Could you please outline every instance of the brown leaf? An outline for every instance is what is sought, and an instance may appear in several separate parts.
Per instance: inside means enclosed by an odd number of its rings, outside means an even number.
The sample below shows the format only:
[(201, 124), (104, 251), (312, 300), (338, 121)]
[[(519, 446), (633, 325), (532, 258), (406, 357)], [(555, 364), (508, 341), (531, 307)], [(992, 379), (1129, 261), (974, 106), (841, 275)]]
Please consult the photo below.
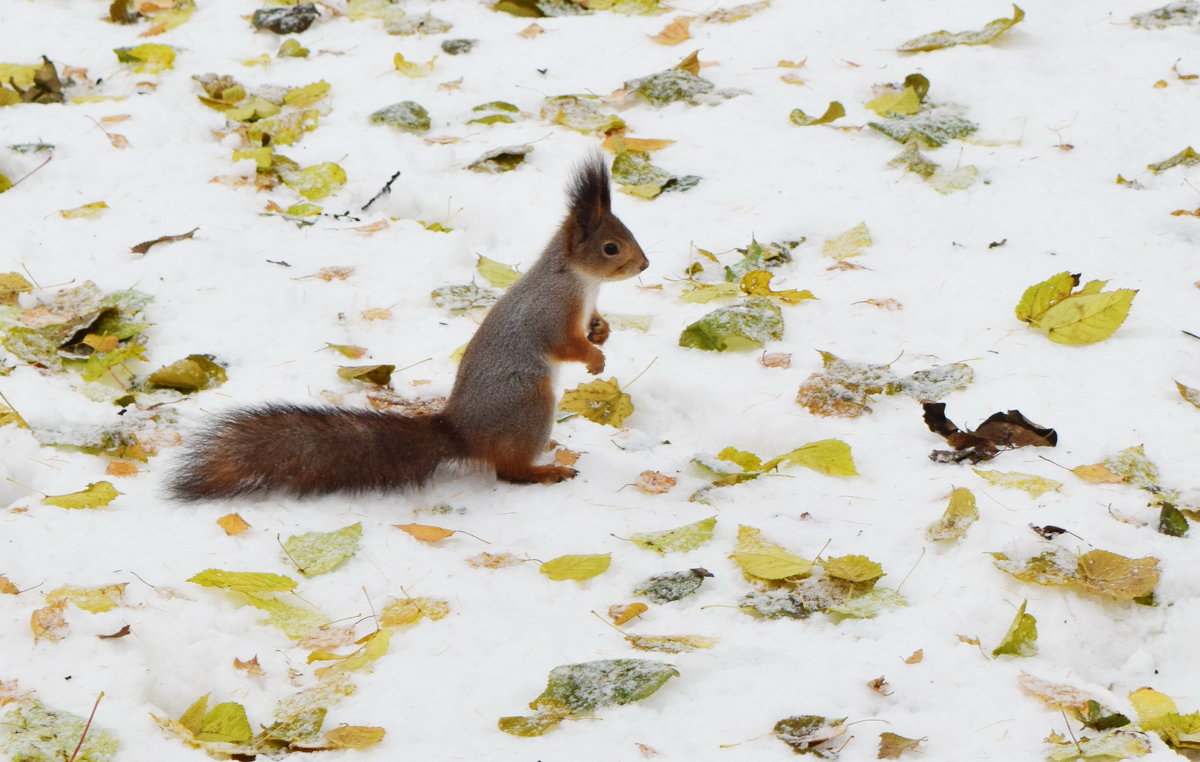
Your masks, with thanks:
[(881, 676), (868, 682), (867, 685), (870, 689), (882, 695), (887, 696), (892, 695), (892, 690), (884, 677)]
[(885, 298), (881, 299), (868, 299), (863, 302), (890, 311), (896, 311), (903, 310), (904, 308), (902, 303), (892, 298)]
[(392, 314), (390, 310), (386, 308), (370, 308), (362, 311), (361, 316), (364, 320), (387, 320), (391, 318)]
[(243, 670), (252, 675), (261, 676), (264, 672), (260, 665), (256, 656), (248, 660), (244, 661), (235, 657), (233, 663), (234, 669)]
[(131, 634), (131, 625), (126, 624), (119, 630), (111, 634), (103, 635), (98, 635), (97, 638), (102, 639), (115, 639), (127, 636), (127, 635)]
[(923, 649), (917, 649), (910, 656), (903, 660), (905, 664), (909, 664), (910, 665), (922, 662), (924, 656)]
[(555, 450), (554, 459), (555, 463), (566, 466), (573, 466), (578, 460), (582, 453), (561, 447)]
[(63, 614), (67, 602), (67, 598), (61, 598), (54, 603), (43, 608), (35, 610), (31, 615), (30, 624), (36, 640), (61, 641), (66, 635), (68, 625)]
[(699, 75), (701, 65), (698, 58), (698, 49), (684, 59), (678, 64), (674, 68), (678, 70), (685, 71), (694, 75)]
[(968, 636), (962, 635), (960, 634), (955, 636), (962, 642), (969, 645), (980, 646), (980, 641), (978, 637)]
[(541, 34), (545, 31), (541, 26), (536, 23), (532, 23), (517, 34), (528, 39), (533, 38)]
[(667, 492), (677, 484), (677, 479), (666, 475), (656, 471), (648, 470), (640, 473), (634, 484), (636, 487), (644, 492), (652, 494), (661, 494)]
[(897, 759), (902, 755), (917, 748), (923, 739), (911, 739), (888, 732), (882, 732), (880, 736), (880, 744), (877, 759)]
[(164, 235), (152, 240), (146, 241), (131, 247), (130, 252), (145, 255), (150, 248), (160, 243), (165, 243), (194, 238), (194, 233), (199, 229), (196, 227), (184, 234), (172, 235)]
[(1052, 429), (1039, 426), (1028, 419), (1016, 410), (994, 413), (974, 430), (962, 431), (945, 416), (945, 403), (925, 402), (923, 406), (925, 423), (931, 431), (944, 437), (954, 450), (950, 451), (934, 451), (930, 457), (937, 462), (964, 462), (978, 463), (995, 457), (1000, 451), (1026, 446), (1056, 446), (1058, 434)]
[(129, 141), (124, 135), (115, 133), (105, 133), (114, 149), (124, 149), (129, 147)]
[(759, 362), (762, 366), (770, 368), (779, 368), (786, 369), (791, 367), (791, 361), (792, 357), (790, 353), (777, 353), (765, 353), (759, 358)]
[(323, 268), (314, 276), (327, 282), (335, 280), (345, 280), (355, 273), (355, 268), (351, 266), (332, 266)]
[(690, 39), (689, 26), (694, 19), (692, 17), (678, 16), (671, 22), (660, 32), (656, 35), (650, 36), (650, 39), (660, 44), (667, 45), (676, 45)]
[(16, 595), (20, 593), (20, 590), (4, 575), (0, 575), (0, 594), (9, 594)]
[(369, 234), (379, 232), (389, 227), (389, 223), (386, 219), (382, 219), (375, 222), (365, 225), (353, 228), (352, 229), (360, 233)]

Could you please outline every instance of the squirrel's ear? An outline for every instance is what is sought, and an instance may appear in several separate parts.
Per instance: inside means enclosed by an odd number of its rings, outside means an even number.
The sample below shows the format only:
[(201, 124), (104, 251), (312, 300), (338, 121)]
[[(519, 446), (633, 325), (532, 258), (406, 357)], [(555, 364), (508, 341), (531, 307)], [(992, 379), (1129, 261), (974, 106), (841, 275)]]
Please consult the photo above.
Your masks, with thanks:
[(576, 169), (570, 189), (570, 204), (569, 219), (585, 237), (596, 229), (604, 218), (611, 214), (611, 196), (608, 171), (603, 159), (599, 154), (593, 154)]

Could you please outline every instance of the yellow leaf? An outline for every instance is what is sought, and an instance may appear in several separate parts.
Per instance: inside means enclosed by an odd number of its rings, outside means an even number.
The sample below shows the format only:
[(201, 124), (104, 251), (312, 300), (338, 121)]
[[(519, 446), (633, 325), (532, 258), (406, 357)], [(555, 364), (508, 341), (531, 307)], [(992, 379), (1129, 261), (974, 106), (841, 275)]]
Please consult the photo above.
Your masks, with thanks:
[(822, 559), (820, 563), (828, 576), (846, 580), (852, 582), (864, 582), (876, 580), (885, 575), (880, 564), (862, 555), (848, 555), (829, 559)]
[(388, 629), (381, 629), (363, 638), (360, 642), (364, 643), (361, 648), (349, 656), (331, 665), (314, 670), (319, 679), (349, 671), (362, 669), (387, 653), (392, 631)]
[(865, 107), (882, 117), (893, 115), (909, 116), (917, 114), (921, 105), (921, 98), (914, 87), (909, 86), (900, 91), (887, 92), (866, 103)]
[(325, 733), (325, 740), (328, 747), (332, 749), (364, 749), (379, 743), (385, 736), (385, 729), (381, 727), (361, 726), (341, 726)]
[(43, 504), (56, 506), (69, 509), (92, 509), (108, 505), (118, 496), (124, 494), (116, 490), (110, 482), (103, 481), (91, 483), (83, 490), (73, 493), (55, 496), (48, 496), (41, 500)]
[(410, 598), (393, 601), (380, 612), (380, 625), (387, 627), (397, 627), (414, 624), (424, 617), (434, 621), (440, 620), (450, 613), (450, 607), (448, 602), (425, 597)]
[(508, 288), (522, 276), (516, 269), (509, 265), (479, 255), (476, 267), (477, 272), (495, 288)]
[(714, 638), (694, 635), (662, 636), (648, 636), (626, 635), (625, 640), (634, 648), (640, 650), (673, 653), (680, 653), (700, 649), (708, 649), (717, 644), (718, 640)]
[(662, 554), (668, 552), (686, 552), (696, 549), (711, 540), (716, 522), (715, 516), (703, 520), (669, 530), (636, 534), (630, 537), (631, 541), (640, 546)]
[[(789, 121), (798, 126), (812, 126), (830, 123), (846, 115), (844, 106), (839, 101), (832, 101), (820, 117), (810, 117), (803, 110), (796, 108), (789, 113)], [(794, 75), (784, 75), (783, 80), (791, 84), (803, 84), (805, 81)], [(789, 81), (788, 76), (795, 77), (794, 81)]]
[(696, 50), (674, 67), (677, 70), (685, 71), (694, 75), (699, 75), (700, 67), (700, 63), (698, 57), (698, 50)]
[(1032, 322), (1041, 316), (1052, 306), (1069, 296), (1078, 283), (1078, 277), (1068, 272), (1061, 272), (1042, 282), (1027, 288), (1015, 309), (1017, 318), (1025, 322)]
[(975, 498), (971, 491), (965, 488), (956, 488), (951, 494), (949, 503), (942, 517), (927, 528), (926, 535), (932, 541), (960, 540), (966, 533), (970, 525), (979, 518)]
[(234, 536), (243, 532), (250, 528), (250, 525), (239, 515), (235, 513), (231, 513), (221, 517), (217, 521), (218, 525), (230, 536)]
[(581, 384), (573, 390), (565, 391), (557, 409), (562, 411), (576, 413), (593, 422), (620, 428), (626, 418), (635, 411), (630, 395), (622, 391), (615, 377), (607, 381), (597, 380)]
[(66, 219), (70, 219), (89, 218), (97, 216), (102, 210), (108, 208), (106, 202), (95, 202), (71, 209), (63, 210), (59, 212), (62, 217)]
[(958, 45), (979, 45), (988, 43), (1024, 19), (1025, 13), (1021, 8), (1013, 4), (1013, 18), (1000, 18), (991, 21), (981, 29), (963, 32), (952, 33), (944, 30), (920, 36), (901, 44), (897, 50), (901, 52), (931, 51)]
[(798, 290), (790, 289), (775, 291), (771, 289), (770, 284), (774, 274), (763, 270), (756, 270), (747, 273), (741, 280), (740, 287), (743, 292), (750, 296), (759, 296), (771, 298), (787, 304), (795, 304), (808, 299), (817, 299), (809, 290)]
[(1091, 483), (1122, 483), (1126, 480), (1121, 476), (1115, 473), (1103, 464), (1094, 464), (1092, 465), (1083, 465), (1072, 469), (1072, 473), (1082, 479)]
[(1187, 386), (1175, 380), (1176, 386), (1182, 398), (1194, 406), (1200, 409), (1200, 390)]
[(172, 68), (175, 60), (175, 49), (166, 45), (149, 43), (133, 47), (118, 48), (114, 50), (119, 62), (134, 64), (133, 71), (143, 73), (155, 73)]
[(284, 104), (300, 108), (305, 108), (315, 103), (327, 95), (331, 86), (326, 81), (322, 80), (308, 85), (288, 90), (283, 97)]
[(216, 587), (229, 590), (248, 593), (277, 592), (286, 592), (294, 589), (297, 583), (287, 576), (270, 573), (234, 572), (215, 569), (208, 569), (189, 578), (189, 582), (209, 587)]
[(975, 473), (990, 483), (1001, 487), (1021, 489), (1036, 498), (1047, 492), (1056, 490), (1063, 486), (1061, 482), (1043, 477), (1015, 472), (1004, 472), (989, 470), (973, 469)]
[(1152, 721), (1169, 714), (1179, 714), (1175, 701), (1165, 694), (1148, 687), (1142, 687), (1130, 693), (1128, 697), (1141, 722)]
[(74, 603), (79, 608), (92, 613), (101, 613), (115, 608), (121, 604), (127, 583), (120, 583), (111, 585), (86, 588), (82, 587), (62, 586), (46, 594), (46, 601), (51, 605), (67, 601)]
[(1018, 677), (1018, 682), (1022, 688), (1055, 709), (1066, 710), (1083, 710), (1087, 708), (1089, 702), (1095, 700), (1092, 696), (1081, 690), (1067, 684), (1053, 683), (1034, 676), (1022, 671)]
[[(0, 594), (5, 594), (18, 595), (21, 591), (4, 575), (0, 575)], [(644, 606), (644, 604), (635, 604), (640, 605)], [(4, 698), (0, 695), (0, 699)]]
[(1095, 343), (1107, 338), (1115, 332), (1125, 320), (1137, 290), (1119, 289), (1111, 292), (1073, 295), (1052, 306), (1031, 324), (1047, 331), (1051, 340), (1057, 343), (1074, 345)]
[(647, 153), (660, 150), (674, 144), (675, 140), (655, 139), (643, 139), (627, 137), (619, 133), (613, 133), (605, 138), (601, 145), (603, 149), (615, 154), (630, 152)]
[(437, 57), (436, 55), (428, 62), (423, 64), (415, 62), (410, 62), (406, 60), (402, 54), (398, 53), (394, 57), (394, 66), (397, 71), (411, 78), (418, 78), (426, 76), (432, 73)]
[(611, 606), (608, 610), (609, 616), (615, 625), (620, 626), (625, 624), (649, 610), (647, 604), (638, 602), (622, 606), (618, 605)]
[(1097, 549), (1088, 552), (1079, 557), (1077, 568), (1078, 582), (1084, 589), (1120, 600), (1132, 600), (1150, 595), (1159, 580), (1158, 558), (1152, 556), (1135, 559), (1128, 558), (1112, 552)]
[(746, 575), (760, 579), (773, 580), (806, 576), (810, 573), (813, 563), (789, 553), (781, 547), (762, 539), (760, 530), (742, 524), (739, 528), (735, 551), (731, 556)]
[(393, 525), (398, 529), (402, 530), (421, 542), (431, 543), (435, 543), (448, 537), (455, 534), (455, 530), (451, 530), (435, 526), (411, 523), (403, 525)]
[(778, 465), (799, 465), (827, 475), (844, 476), (853, 476), (858, 474), (854, 462), (850, 446), (840, 440), (830, 439), (809, 443), (787, 454), (771, 460), (764, 464), (763, 469), (768, 470)]
[(692, 17), (678, 16), (656, 35), (650, 36), (650, 39), (660, 44), (667, 45), (676, 45), (690, 39), (689, 26), (694, 19)]
[(65, 599), (34, 611), (30, 618), (30, 624), (35, 640), (45, 640), (53, 642), (61, 641), (66, 635), (69, 626), (63, 615), (66, 603)]
[(606, 571), (611, 563), (611, 553), (601, 554), (569, 555), (559, 557), (541, 564), (540, 571), (554, 581), (570, 580), (582, 581), (593, 578)]
[(844, 232), (825, 241), (822, 247), (823, 253), (836, 259), (841, 260), (861, 255), (866, 247), (871, 246), (873, 242), (865, 222), (860, 222), (859, 224)]

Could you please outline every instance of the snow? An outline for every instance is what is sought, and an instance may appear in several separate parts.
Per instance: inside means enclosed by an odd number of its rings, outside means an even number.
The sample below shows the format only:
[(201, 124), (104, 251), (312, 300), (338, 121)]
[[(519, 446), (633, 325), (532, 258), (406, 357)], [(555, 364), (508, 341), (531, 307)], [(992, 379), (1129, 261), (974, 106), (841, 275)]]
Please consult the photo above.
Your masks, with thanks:
[[(145, 373), (194, 353), (227, 362), (228, 384), (174, 403), (183, 437), (228, 407), (269, 401), (322, 402), (327, 389), (360, 406), (365, 396), (334, 372), (350, 362), (395, 364), (397, 392), (422, 397), (449, 393), (456, 367), (450, 355), (470, 338), (479, 318), (434, 307), (432, 290), (472, 281), (477, 253), (527, 270), (561, 219), (569, 170), (600, 141), (533, 117), (493, 126), (467, 125), (476, 105), (502, 99), (536, 116), (546, 95), (612, 92), (626, 82), (669, 68), (697, 47), (715, 88), (747, 92), (715, 105), (633, 105), (620, 113), (635, 137), (675, 139), (652, 160), (668, 173), (703, 177), (695, 188), (646, 201), (618, 193), (613, 204), (652, 262), (640, 279), (604, 285), (600, 311), (653, 317), (648, 331), (616, 330), (605, 347), (607, 370), (632, 395), (636, 411), (620, 432), (579, 419), (555, 425), (554, 438), (582, 455), (576, 480), (553, 486), (511, 486), (481, 474), (447, 473), (426, 489), (400, 494), (177, 505), (161, 491), (175, 449), (151, 459), (136, 478), (107, 477), (105, 458), (38, 447), (29, 431), (0, 427), (0, 571), (24, 592), (0, 597), (0, 680), (15, 680), (50, 707), (84, 715), (103, 691), (95, 724), (118, 735), (122, 759), (207, 759), (157, 728), (149, 714), (177, 718), (201, 695), (244, 704), (254, 728), (271, 722), (275, 704), (314, 682), (306, 652), (229, 595), (186, 582), (203, 569), (274, 572), (298, 578), (303, 600), (366, 636), (372, 610), (406, 594), (449, 601), (452, 614), (394, 634), (389, 654), (351, 676), (358, 690), (331, 708), (325, 725), (378, 725), (388, 732), (378, 747), (330, 754), (339, 759), (635, 760), (643, 743), (668, 760), (787, 760), (794, 754), (768, 732), (783, 717), (812, 714), (851, 721), (841, 760), (874, 760), (880, 731), (927, 738), (913, 759), (1041, 759), (1047, 734), (1068, 730), (1062, 716), (1018, 688), (1019, 671), (1085, 689), (1130, 715), (1127, 693), (1147, 684), (1175, 698), (1182, 712), (1200, 709), (1194, 638), (1200, 622), (1194, 539), (1162, 536), (1146, 493), (1128, 485), (1089, 485), (1057, 467), (1096, 463), (1141, 443), (1169, 488), (1193, 488), (1200, 413), (1178, 395), (1172, 379), (1200, 387), (1198, 302), (1200, 220), (1169, 212), (1198, 207), (1197, 168), (1145, 169), (1193, 143), (1198, 82), (1174, 76), (1200, 70), (1194, 25), (1145, 30), (1128, 23), (1155, 0), (1074, 3), (1028, 0), (1025, 19), (990, 45), (900, 55), (895, 46), (929, 31), (977, 29), (1012, 10), (1007, 2), (786, 2), (731, 24), (693, 23), (691, 41), (669, 48), (647, 39), (675, 17), (714, 10), (708, 0), (678, 0), (673, 14), (651, 17), (610, 14), (539, 19), (544, 35), (517, 36), (532, 21), (494, 12), (481, 0), (405, 4), (454, 23), (446, 35), (389, 37), (378, 22), (324, 17), (299, 38), (311, 57), (275, 59), (281, 37), (250, 27), (250, 1), (201, 2), (189, 22), (154, 39), (105, 21), (107, 2), (9, 0), (0, 33), (4, 62), (84, 67), (108, 102), (0, 107), (0, 145), (54, 143), (53, 160), (1, 197), (0, 272), (26, 272), (48, 291), (92, 279), (106, 292), (134, 288), (152, 295)], [(817, 350), (906, 373), (966, 361), (976, 380), (945, 398), (948, 416), (964, 427), (1011, 408), (1060, 433), (1058, 447), (1005, 452), (986, 467), (1056, 478), (1065, 486), (1036, 498), (989, 485), (965, 467), (928, 461), (942, 440), (925, 429), (917, 401), (882, 395), (860, 419), (814, 417), (793, 402), (798, 386), (823, 364)], [(255, 172), (252, 161), (230, 162), (236, 139), (213, 137), (225, 119), (199, 102), (193, 74), (229, 73), (249, 88), (331, 83), (319, 129), (280, 151), (304, 166), (337, 161), (350, 179), (324, 216), (306, 228), (263, 213), (269, 199), (286, 208), (302, 199), (282, 186), (265, 194), (209, 180)], [(771, 287), (809, 289), (820, 299), (782, 307), (787, 331), (766, 350), (793, 353), (791, 369), (761, 367), (757, 353), (714, 353), (678, 347), (679, 331), (717, 306), (677, 298), (695, 246), (714, 252), (804, 236)], [(804, 558), (861, 554), (879, 562), (910, 604), (868, 620), (757, 620), (733, 607), (750, 589), (729, 556), (740, 523)], [(650, 698), (525, 739), (499, 732), (496, 719), (526, 712), (557, 665), (656, 656), (681, 672)], [(873, 86), (925, 74), (933, 103), (960, 105), (979, 132), (924, 154), (946, 168), (977, 166), (982, 182), (945, 195), (890, 162), (903, 147), (868, 127)], [(1029, 523), (1069, 528), (1054, 542), (1077, 554), (1096, 548), (1163, 561), (1155, 608), (1022, 583), (997, 570), (988, 554), (1042, 548)], [(1085, 347), (1055, 345), (1012, 315), (1024, 288), (1064, 270), (1139, 291), (1127, 321), (1109, 340)], [(731, 445), (767, 457), (832, 437), (851, 445), (860, 476), (840, 479), (797, 468), (709, 493), (711, 506), (687, 500), (707, 482), (689, 461)], [(0, 380), (2, 393), (37, 430), (116, 422), (117, 407), (87, 397), (78, 378), (21, 366)], [(632, 634), (718, 637), (713, 649), (677, 654), (637, 653), (593, 614), (630, 601), (640, 580), (695, 566), (714, 573), (694, 596), (652, 608), (624, 629)], [(332, 574), (302, 579), (279, 550), (282, 539), (362, 522), (362, 551)], [(51, 589), (128, 582), (124, 607), (94, 615), (68, 605), (65, 640), (36, 642), (28, 623)], [(532, 562), (486, 570), (464, 562), (483, 551), (543, 561), (570, 553), (613, 553), (611, 570), (587, 582), (549, 582)], [(688, 554), (660, 556), (623, 539), (717, 515), (715, 539)], [(976, 492), (980, 519), (959, 543), (929, 543), (924, 535), (956, 486)], [(372, 112), (406, 99), (425, 106), (444, 145), (368, 122)], [(1037, 656), (989, 658), (1023, 599), (1038, 622)], [(111, 49), (145, 41), (178, 47), (174, 70), (140, 75), (117, 63)], [(103, 509), (70, 511), (40, 504), (42, 495), (69, 493), (108, 478), (125, 494)], [(863, 221), (875, 242), (851, 261), (865, 269), (837, 271), (819, 245)], [(486, 175), (462, 169), (487, 151), (525, 143), (535, 148), (514, 172)], [(430, 546), (390, 526), (413, 521), (467, 531)], [(627, 487), (647, 468), (677, 476), (680, 484), (662, 496)], [(848, 115), (829, 126), (794, 127), (790, 110), (819, 114), (835, 99)], [(431, 77), (410, 80), (392, 69), (396, 52), (415, 63), (438, 57)], [(15, 182), (39, 160), (0, 149), (0, 171)], [(196, 228), (196, 237), (131, 254), (135, 243)], [(253, 529), (231, 538), (214, 522), (236, 510)], [(62, 219), (57, 212), (103, 200), (109, 207), (94, 218)], [(327, 342), (368, 347), (358, 362), (322, 349)], [(442, 54), (441, 40), (479, 39), (468, 55)], [(132, 119), (101, 125), (130, 143), (115, 149), (96, 122), (123, 113)], [(591, 378), (578, 364), (562, 368), (563, 389)], [(331, 265), (356, 268), (346, 281), (311, 277)], [(256, 656), (264, 675), (235, 670), (233, 660)], [(358, 212), (398, 170), (392, 193)], [(1150, 760), (1177, 758), (1155, 735)], [(866, 299), (898, 299), (903, 310), (880, 309)], [(354, 229), (383, 219), (391, 224), (375, 234)], [(1110, 511), (1150, 522), (1143, 527), (1114, 520)], [(884, 675), (890, 696), (866, 686)], [(130, 636), (99, 640), (127, 624)], [(267, 67), (241, 63), (267, 53)]]

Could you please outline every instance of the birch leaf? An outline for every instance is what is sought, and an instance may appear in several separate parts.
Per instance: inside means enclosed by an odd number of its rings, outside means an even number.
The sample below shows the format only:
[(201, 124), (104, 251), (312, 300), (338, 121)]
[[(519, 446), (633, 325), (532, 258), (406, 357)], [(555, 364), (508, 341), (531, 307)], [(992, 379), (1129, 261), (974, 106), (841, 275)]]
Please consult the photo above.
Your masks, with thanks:
[(1089, 591), (1120, 600), (1132, 600), (1149, 596), (1153, 591), (1160, 577), (1158, 566), (1159, 559), (1152, 557), (1133, 559), (1108, 551), (1097, 549), (1079, 556), (1077, 571), (1080, 586)]
[(1130, 289), (1119, 289), (1113, 292), (1073, 295), (1052, 306), (1036, 320), (1032, 322), (1033, 326), (1047, 331), (1049, 339), (1057, 343), (1074, 345), (1095, 343), (1111, 336), (1125, 320), (1137, 291)]
[(634, 408), (630, 395), (622, 391), (615, 376), (607, 381), (597, 380), (580, 384), (573, 390), (566, 391), (558, 406), (559, 410), (578, 414), (591, 421), (620, 429), (627, 417), (633, 414)]
[(1194, 406), (1200, 409), (1200, 389), (1196, 389), (1185, 385), (1175, 380), (1175, 384), (1182, 398)]
[(108, 208), (107, 202), (101, 201), (87, 204), (71, 209), (59, 211), (60, 216), (65, 219), (70, 219), (89, 218), (97, 216), (101, 211)]
[(639, 650), (669, 653), (681, 653), (701, 649), (711, 648), (719, 642), (716, 638), (691, 635), (663, 636), (652, 636), (626, 635), (625, 640), (634, 648)]
[(285, 592), (293, 590), (297, 583), (289, 577), (271, 573), (233, 572), (215, 569), (210, 569), (192, 576), (188, 581), (207, 587), (216, 587), (228, 590), (247, 593), (278, 592)]
[(897, 759), (902, 755), (917, 748), (924, 739), (917, 739), (907, 738), (891, 732), (882, 732), (880, 736), (879, 749), (877, 753), (877, 759)]
[(615, 659), (560, 666), (550, 672), (546, 690), (529, 705), (536, 709), (543, 705), (565, 706), (573, 713), (584, 713), (608, 706), (623, 705), (649, 697), (671, 678), (680, 674), (671, 664), (635, 659)]
[(1057, 490), (1063, 486), (1061, 482), (1043, 477), (1015, 472), (1004, 472), (988, 470), (973, 469), (976, 474), (990, 483), (1001, 487), (1021, 489), (1035, 498), (1047, 492)]
[(1015, 309), (1017, 318), (1025, 322), (1032, 322), (1040, 317), (1052, 306), (1069, 296), (1075, 287), (1079, 285), (1080, 275), (1063, 272), (1057, 274), (1042, 282), (1027, 288)]
[(720, 308), (707, 314), (684, 329), (679, 340), (680, 346), (710, 351), (748, 351), (761, 348), (767, 341), (782, 339), (784, 330), (784, 323), (781, 308), (771, 300), (759, 297), (746, 299), (741, 304)]
[(393, 525), (397, 528), (407, 533), (419, 541), (429, 543), (435, 543), (455, 534), (455, 530), (451, 530), (435, 526), (411, 523), (403, 525)]
[(951, 494), (950, 501), (941, 518), (929, 526), (926, 531), (927, 538), (933, 541), (943, 541), (958, 540), (964, 537), (970, 525), (978, 519), (978, 514), (975, 497), (969, 489), (963, 488), (956, 488)]
[(670, 552), (682, 553), (696, 549), (712, 539), (716, 521), (715, 516), (673, 529), (632, 535), (629, 540), (641, 547), (663, 554)]
[(952, 33), (944, 30), (920, 36), (903, 43), (896, 49), (900, 52), (930, 51), (958, 45), (979, 45), (989, 43), (1025, 18), (1024, 10), (1013, 4), (1013, 18), (1001, 18), (993, 20), (979, 30)]
[(828, 559), (822, 559), (820, 563), (825, 572), (829, 576), (853, 582), (873, 582), (885, 575), (881, 565), (862, 555), (849, 555)]
[(423, 618), (435, 621), (445, 618), (450, 612), (450, 607), (448, 602), (425, 597), (399, 599), (385, 606), (380, 613), (380, 625), (384, 627), (399, 627), (415, 624)]
[(495, 288), (508, 288), (522, 276), (516, 269), (509, 265), (479, 255), (476, 266), (476, 271)]
[(873, 241), (865, 222), (861, 222), (857, 225), (838, 235), (826, 240), (822, 247), (822, 253), (835, 259), (842, 260), (861, 255), (864, 249), (872, 245)]
[(289, 638), (299, 639), (308, 635), (318, 628), (328, 623), (329, 619), (318, 611), (294, 605), (269, 595), (258, 594), (253, 592), (242, 592), (241, 597), (242, 602), (265, 612), (268, 616), (267, 623), (279, 629)]
[(774, 580), (807, 576), (811, 571), (813, 563), (790, 553), (781, 547), (762, 539), (760, 530), (745, 525), (739, 526), (738, 537), (734, 553), (730, 556), (741, 568), (746, 575), (759, 579)]
[(1031, 615), (1026, 613), (1026, 607), (1027, 601), (1023, 601), (1018, 610), (1007, 632), (999, 644), (992, 652), (992, 656), (1007, 655), (1026, 657), (1037, 654), (1036, 640), (1037, 636), (1036, 619)]
[(325, 743), (331, 749), (354, 749), (359, 750), (368, 748), (382, 741), (386, 733), (385, 729), (381, 727), (361, 726), (342, 726), (325, 732)]
[(383, 124), (403, 131), (414, 132), (427, 132), (431, 126), (430, 116), (424, 107), (413, 101), (402, 101), (375, 111), (370, 115), (369, 120), (372, 124)]
[(66, 586), (60, 587), (46, 594), (47, 603), (53, 605), (61, 601), (70, 601), (80, 608), (91, 613), (99, 613), (111, 610), (122, 604), (126, 583), (86, 588), (82, 587)]
[(1160, 173), (1176, 166), (1192, 166), (1200, 163), (1200, 154), (1190, 146), (1188, 146), (1180, 152), (1161, 162), (1148, 165), (1149, 169), (1156, 174)]
[(816, 298), (810, 291), (790, 289), (776, 291), (771, 289), (770, 282), (774, 277), (772, 273), (762, 270), (756, 270), (747, 273), (742, 279), (740, 285), (741, 291), (750, 297), (761, 297), (774, 299), (785, 304), (796, 304), (801, 301)]
[(214, 360), (213, 356), (194, 354), (154, 372), (146, 379), (146, 383), (155, 387), (175, 389), (185, 394), (190, 394), (203, 390), (219, 387), (228, 379), (225, 369)]
[(789, 120), (797, 126), (811, 126), (831, 123), (836, 120), (845, 116), (846, 112), (844, 107), (839, 101), (832, 101), (820, 117), (810, 117), (802, 110), (798, 108), (791, 111), (789, 115)]
[(207, 742), (239, 743), (249, 740), (253, 734), (243, 706), (233, 702), (219, 703), (206, 713), (195, 735), (197, 740)]
[(432, 73), (437, 57), (435, 55), (431, 60), (426, 63), (412, 62), (406, 60), (402, 54), (396, 53), (393, 61), (395, 69), (406, 76), (412, 78), (419, 78), (427, 76)]
[(126, 47), (113, 49), (120, 63), (134, 63), (133, 70), (140, 73), (156, 73), (172, 68), (175, 60), (175, 49), (166, 45), (148, 43), (133, 47)]
[(653, 576), (638, 584), (633, 593), (644, 595), (656, 604), (663, 604), (679, 600), (696, 592), (702, 584), (705, 578), (710, 578), (714, 575), (704, 569), (696, 568), (685, 571), (662, 574)]
[(542, 564), (538, 570), (552, 580), (556, 581), (571, 580), (582, 581), (590, 579), (607, 571), (611, 563), (611, 553), (601, 554), (567, 555), (553, 559)]
[(297, 568), (300, 573), (310, 577), (331, 572), (359, 551), (362, 534), (362, 526), (359, 522), (331, 532), (311, 532), (296, 536), (289, 537), (283, 544), (287, 557)]
[(46, 505), (50, 505), (68, 509), (93, 509), (107, 505), (124, 493), (117, 491), (110, 482), (102, 481), (101, 482), (91, 483), (83, 490), (77, 492), (54, 496), (47, 496), (41, 502)]
[(850, 446), (840, 440), (830, 439), (810, 443), (764, 463), (763, 470), (770, 470), (778, 466), (797, 465), (812, 469), (826, 475), (845, 476), (853, 476), (858, 474), (853, 459)]
[(315, 673), (320, 679), (350, 671), (361, 670), (380, 658), (388, 652), (392, 630), (386, 628), (375, 631), (358, 642), (364, 644), (351, 655), (329, 666), (316, 669)]

